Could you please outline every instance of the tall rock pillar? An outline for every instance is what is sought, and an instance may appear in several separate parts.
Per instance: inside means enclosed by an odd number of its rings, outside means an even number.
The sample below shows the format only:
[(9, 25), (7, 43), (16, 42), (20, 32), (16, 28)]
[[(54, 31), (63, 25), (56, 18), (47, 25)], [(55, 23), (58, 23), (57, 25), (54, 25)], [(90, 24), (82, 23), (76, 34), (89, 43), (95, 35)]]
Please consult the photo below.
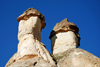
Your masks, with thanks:
[(63, 52), (69, 49), (73, 48), (77, 48), (80, 44), (80, 38), (78, 33), (79, 29), (78, 28), (75, 24), (68, 21), (67, 18), (65, 19), (59, 23), (57, 23), (51, 33), (49, 38), (51, 39), (51, 47), (53, 55), (59, 53), (59, 52)]
[(39, 52), (37, 51), (39, 51), (39, 47), (38, 46), (39, 42), (41, 39), (41, 32), (40, 34), (41, 30), (45, 27), (45, 22), (44, 22), (45, 20), (44, 16), (39, 12), (36, 10), (31, 8), (27, 10), (22, 14), (22, 15), (17, 18), (17, 20), (19, 23), (19, 27), (18, 38), (19, 42), (18, 47), (18, 52), (20, 53), (20, 57), (16, 58), (18, 59), (20, 58), (20, 59), (25, 56), (29, 55), (40, 56)]
[(59, 23), (56, 24), (53, 30), (50, 35), (51, 43), (52, 51), (54, 60), (56, 61), (58, 67), (100, 67), (100, 58), (99, 58), (92, 54), (82, 49), (79, 49), (78, 46), (80, 46), (80, 38), (78, 32), (79, 32), (79, 28), (73, 23), (70, 22), (66, 19), (63, 20)]
[[(41, 32), (40, 34), (41, 30), (45, 27), (45, 19), (44, 17), (40, 12), (33, 8), (30, 8), (27, 10), (21, 15), (17, 18), (18, 23), (19, 21), (19, 25), (18, 40), (19, 40), (18, 49), (17, 53), (13, 55), (13, 56), (8, 62), (6, 65), (6, 67), (17, 67), (21, 66), (23, 67), (28, 66), (28, 67), (32, 66), (32, 67), (36, 65), (36, 63), (38, 67), (43, 67), (48, 64), (51, 64), (52, 67), (52, 64), (55, 64), (51, 56), (50, 55), (50, 54), (45, 47), (45, 45), (40, 42), (41, 40)], [(43, 66), (42, 63), (45, 62), (45, 63)], [(28, 62), (28, 64), (24, 64), (26, 63)], [(41, 65), (38, 65), (39, 64)]]

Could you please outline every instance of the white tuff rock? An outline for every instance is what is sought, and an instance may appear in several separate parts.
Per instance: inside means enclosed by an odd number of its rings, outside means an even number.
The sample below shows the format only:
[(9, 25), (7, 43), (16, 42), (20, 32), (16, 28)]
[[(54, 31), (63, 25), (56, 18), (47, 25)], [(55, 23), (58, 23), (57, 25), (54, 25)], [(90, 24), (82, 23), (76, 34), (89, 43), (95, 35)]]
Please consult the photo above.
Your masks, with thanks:
[(30, 59), (37, 57), (43, 58), (44, 60), (52, 64), (56, 64), (55, 63), (50, 55), (50, 54), (46, 48), (45, 49), (45, 45), (40, 42), (41, 40), (41, 32), (40, 34), (41, 30), (45, 27), (45, 21), (44, 23), (45, 19), (44, 16), (38, 11), (32, 8), (31, 8), (27, 10), (22, 14), (22, 15), (18, 17), (17, 21), (19, 21), (19, 25), (18, 40), (19, 40), (18, 49), (17, 53), (13, 55), (13, 56), (8, 62), (5, 67), (11, 67), (9, 66), (15, 63)]

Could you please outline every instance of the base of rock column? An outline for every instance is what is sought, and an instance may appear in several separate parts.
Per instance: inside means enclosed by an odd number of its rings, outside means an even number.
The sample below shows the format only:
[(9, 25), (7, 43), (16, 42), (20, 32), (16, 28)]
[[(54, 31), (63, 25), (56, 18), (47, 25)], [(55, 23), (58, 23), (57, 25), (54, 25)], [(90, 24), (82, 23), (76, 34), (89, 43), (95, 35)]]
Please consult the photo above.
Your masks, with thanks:
[(100, 58), (99, 58), (88, 52), (82, 49), (76, 48), (72, 48), (74, 49), (70, 49), (65, 52), (61, 53), (60, 53), (57, 55), (56, 56), (58, 57), (58, 61), (57, 59), (56, 57), (57, 62), (57, 66), (60, 67), (100, 67)]
[(27, 59), (29, 60), (24, 60), (17, 62), (14, 63), (8, 66), (9, 67), (57, 67), (57, 66), (46, 61), (42, 58), (38, 57), (34, 57), (36, 58)]

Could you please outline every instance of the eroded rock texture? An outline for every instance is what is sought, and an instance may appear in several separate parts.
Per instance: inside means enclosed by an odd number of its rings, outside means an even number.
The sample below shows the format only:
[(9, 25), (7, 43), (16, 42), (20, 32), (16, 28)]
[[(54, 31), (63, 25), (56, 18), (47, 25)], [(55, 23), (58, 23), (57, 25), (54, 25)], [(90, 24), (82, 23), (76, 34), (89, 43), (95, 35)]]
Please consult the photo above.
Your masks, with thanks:
[(55, 58), (57, 59), (57, 66), (60, 67), (100, 67), (100, 58), (99, 58), (88, 52), (82, 49), (76, 48), (72, 48), (74, 49), (70, 49), (62, 53), (57, 54)]
[(88, 52), (84, 50), (78, 48), (78, 47), (80, 44), (80, 38), (78, 33), (79, 29), (78, 28), (75, 24), (70, 22), (66, 19), (65, 19), (59, 23), (56, 24), (53, 30), (50, 35), (51, 42), (52, 52), (53, 55), (52, 56), (54, 59), (58, 67), (100, 67), (100, 58), (99, 58)]
[(14, 63), (7, 67), (57, 67), (57, 66), (51, 63), (46, 61), (42, 58), (38, 57), (36, 57), (26, 60), (24, 60), (17, 62)]
[(39, 18), (41, 20), (42, 26), (42, 30), (44, 28), (46, 24), (44, 23), (45, 21), (45, 19), (43, 15), (37, 10), (33, 8), (30, 8), (28, 9), (21, 15), (17, 18), (17, 21), (20, 22), (22, 20), (27, 20), (31, 17), (34, 16), (35, 18), (35, 16)]
[(77, 48), (80, 44), (80, 38), (78, 33), (79, 31), (78, 27), (73, 23), (69, 22), (66, 17), (64, 20), (63, 20), (59, 23), (57, 23), (51, 32), (50, 37), (49, 37), (51, 40), (51, 47), (53, 55), (59, 53), (59, 52), (63, 52), (69, 49), (73, 48)]
[(43, 43), (39, 42), (41, 41), (41, 33), (40, 33), (45, 26), (45, 19), (43, 15), (40, 12), (33, 8), (30, 8), (27, 10), (21, 15), (17, 18), (18, 23), (19, 21), (19, 25), (18, 40), (19, 40), (18, 49), (17, 53), (14, 54), (7, 63), (5, 67), (100, 67), (100, 58), (99, 58), (88, 52), (82, 49), (79, 49), (78, 46), (80, 46), (80, 37), (78, 33), (79, 31), (79, 29), (75, 24), (68, 21), (67, 18), (63, 20), (59, 23), (58, 22), (52, 31), (49, 38), (51, 39), (51, 43), (52, 53), (52, 58), (50, 54)]
[[(41, 41), (41, 31), (45, 26), (45, 21), (44, 23), (45, 19), (44, 16), (38, 11), (37, 10), (33, 8), (29, 8), (29, 9), (25, 11), (22, 15), (17, 18), (17, 21), (19, 21), (19, 25), (18, 40), (19, 40), (18, 49), (17, 53), (14, 54), (8, 62), (5, 67), (25, 67), (27, 65), (30, 67), (28, 64), (26, 64), (25, 63), (30, 62), (34, 59), (33, 58), (37, 57), (40, 58), (42, 58), (41, 62), (41, 64), (43, 59), (48, 64), (52, 66), (52, 64), (54, 65), (55, 63), (52, 58), (50, 54), (43, 43), (39, 42)], [(46, 64), (44, 66), (40, 64), (41, 65), (36, 67), (44, 67)], [(36, 61), (34, 60), (34, 62), (39, 62), (38, 61), (38, 59)], [(22, 65), (24, 64), (26, 65)]]

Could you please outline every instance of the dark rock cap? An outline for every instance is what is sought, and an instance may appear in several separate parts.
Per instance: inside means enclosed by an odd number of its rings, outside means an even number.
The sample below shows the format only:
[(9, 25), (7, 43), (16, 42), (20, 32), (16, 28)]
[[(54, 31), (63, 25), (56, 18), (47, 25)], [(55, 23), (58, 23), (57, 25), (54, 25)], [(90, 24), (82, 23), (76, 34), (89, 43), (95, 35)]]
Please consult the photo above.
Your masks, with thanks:
[[(50, 39), (56, 34), (61, 33), (59, 32), (64, 32), (73, 31), (79, 39), (79, 43), (80, 43), (80, 37), (78, 33), (79, 32), (79, 28), (73, 23), (69, 22), (67, 18), (66, 18), (59, 23), (57, 23), (51, 32), (49, 37)], [(80, 45), (81, 44), (79, 44), (79, 45)]]
[(46, 26), (45, 19), (45, 17), (37, 10), (33, 8), (30, 8), (28, 9), (21, 15), (17, 18), (17, 21), (20, 22), (20, 20), (28, 20), (30, 17), (35, 16), (39, 17), (41, 21), (42, 26), (41, 30), (42, 29)]

